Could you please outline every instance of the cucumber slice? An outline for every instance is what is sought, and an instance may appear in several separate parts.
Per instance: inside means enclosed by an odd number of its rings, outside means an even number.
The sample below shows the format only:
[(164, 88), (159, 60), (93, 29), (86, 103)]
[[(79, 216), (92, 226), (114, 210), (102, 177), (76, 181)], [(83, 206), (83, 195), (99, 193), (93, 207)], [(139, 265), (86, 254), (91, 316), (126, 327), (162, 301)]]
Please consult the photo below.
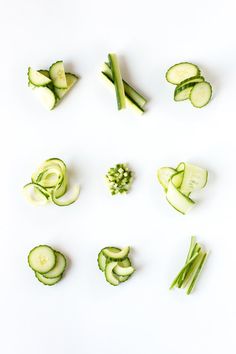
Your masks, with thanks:
[(177, 87), (180, 86), (190, 83), (193, 83), (204, 82), (205, 80), (203, 76), (193, 76), (195, 77), (188, 78), (180, 83)]
[(52, 79), (53, 84), (55, 88), (64, 89), (68, 88), (67, 87), (67, 82), (64, 67), (63, 61), (57, 61), (56, 63), (52, 64), (50, 68), (49, 69), (50, 78)]
[(200, 69), (194, 64), (187, 62), (183, 62), (176, 64), (169, 68), (166, 74), (166, 80), (171, 83), (177, 85), (181, 83), (183, 81), (194, 76), (200, 76)]
[(209, 82), (201, 82), (196, 84), (190, 94), (190, 100), (193, 106), (197, 108), (201, 108), (207, 105), (209, 102), (212, 96), (212, 88)]
[(76, 75), (69, 73), (65, 73), (67, 83), (67, 87), (68, 88), (64, 89), (55, 88), (55, 92), (58, 98), (61, 99), (65, 96), (78, 80), (78, 77)]
[(119, 276), (129, 276), (133, 274), (135, 270), (132, 266), (125, 267), (118, 264), (117, 264), (115, 268), (114, 269), (114, 273)]
[(130, 249), (129, 245), (128, 247), (123, 248), (121, 251), (117, 252), (111, 251), (109, 248), (109, 247), (102, 250), (103, 254), (108, 258), (112, 260), (120, 261), (125, 259), (128, 256)]
[(38, 280), (45, 285), (51, 286), (56, 284), (57, 283), (61, 280), (62, 276), (60, 276), (53, 278), (47, 278), (43, 275), (37, 272), (35, 272), (35, 275)]
[(182, 101), (187, 100), (190, 96), (191, 91), (194, 86), (195, 86), (195, 82), (191, 82), (184, 85), (178, 85), (175, 90), (174, 93), (174, 100), (177, 101)]
[(52, 278), (56, 278), (62, 275), (65, 270), (67, 262), (66, 263), (66, 259), (64, 255), (57, 251), (54, 251), (56, 256), (56, 263), (53, 269), (50, 271), (46, 273), (44, 273), (44, 277), (47, 278), (51, 279)]
[(113, 262), (108, 263), (105, 268), (105, 277), (108, 283), (109, 282), (111, 285), (116, 286), (120, 284), (118, 283), (120, 283), (118, 279), (115, 275), (113, 271), (116, 266), (117, 266), (117, 262), (113, 261)]
[(184, 170), (183, 177), (180, 189), (180, 192), (187, 196), (191, 193), (197, 190), (199, 190), (205, 187), (207, 183), (208, 177), (208, 171), (197, 166), (187, 163), (183, 163), (184, 165)]
[(38, 72), (50, 79), (49, 71), (47, 70), (42, 69), (38, 70)]
[(35, 87), (35, 88), (33, 91), (43, 106), (48, 109), (51, 110), (55, 107), (56, 103), (57, 102), (56, 97), (53, 91), (47, 87)]
[[(108, 260), (106, 256), (103, 254), (103, 250), (105, 249), (103, 249), (99, 252), (97, 262), (98, 262), (98, 266), (101, 271), (104, 271)], [(108, 247), (109, 250), (113, 252), (116, 252), (117, 253), (121, 251), (121, 249), (114, 247)]]
[(158, 168), (157, 175), (158, 179), (160, 183), (163, 187), (166, 191), (171, 177), (171, 176), (175, 174), (176, 172), (176, 170), (172, 168), (168, 167), (163, 167), (159, 169)]
[(54, 267), (56, 263), (56, 256), (54, 250), (50, 247), (46, 245), (39, 245), (31, 250), (28, 256), (28, 262), (30, 267), (36, 272), (43, 274), (48, 272), (52, 270)]
[(171, 180), (170, 180), (166, 196), (167, 201), (178, 211), (184, 214), (188, 213), (192, 208), (195, 203), (194, 201), (180, 192), (175, 186), (172, 182)]
[(50, 199), (50, 195), (45, 188), (36, 183), (29, 183), (23, 187), (23, 191), (24, 195), (28, 201), (32, 204), (37, 205), (45, 205), (48, 201)]
[(43, 86), (45, 86), (51, 82), (51, 79), (46, 76), (40, 72), (35, 70), (30, 67), (28, 69), (28, 79), (31, 84), (38, 87)]
[(59, 189), (52, 190), (51, 197), (52, 200), (54, 204), (56, 204), (58, 206), (68, 206), (72, 204), (78, 199), (80, 191), (80, 187), (77, 185), (75, 185), (73, 191), (72, 195), (69, 199), (65, 200), (59, 200), (56, 196), (57, 190)]
[(117, 102), (118, 110), (120, 110), (126, 107), (126, 105), (124, 87), (120, 71), (118, 60), (116, 54), (112, 53), (108, 54), (109, 63), (112, 74), (112, 77), (114, 82), (116, 93)]

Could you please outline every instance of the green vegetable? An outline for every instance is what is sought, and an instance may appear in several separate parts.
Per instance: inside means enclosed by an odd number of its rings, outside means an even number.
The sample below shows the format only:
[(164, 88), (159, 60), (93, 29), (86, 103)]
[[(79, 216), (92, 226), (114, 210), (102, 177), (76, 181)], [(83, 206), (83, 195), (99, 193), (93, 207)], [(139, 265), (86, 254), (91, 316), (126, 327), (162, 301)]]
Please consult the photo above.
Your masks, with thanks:
[(188, 296), (192, 291), (195, 286), (207, 257), (207, 254), (202, 248), (196, 241), (196, 237), (192, 236), (190, 245), (187, 257), (185, 263), (185, 264), (176, 277), (169, 288), (172, 289), (176, 286), (179, 288), (182, 288), (187, 287), (187, 291), (186, 292)]
[(166, 74), (166, 80), (171, 83), (177, 85), (181, 83), (183, 81), (189, 78), (196, 76), (200, 76), (200, 69), (194, 64), (187, 62), (184, 62), (176, 64), (169, 68)]
[(158, 179), (160, 183), (163, 187), (166, 194), (166, 198), (169, 203), (178, 211), (185, 215), (191, 209), (195, 203), (190, 197), (190, 194), (195, 191), (199, 190), (205, 187), (208, 177), (208, 171), (197, 166), (187, 163), (180, 163), (176, 169), (168, 167), (164, 167), (159, 169), (157, 173)]
[(112, 74), (112, 77), (114, 82), (116, 93), (117, 102), (118, 110), (122, 109), (126, 107), (125, 96), (123, 81), (121, 75), (118, 60), (116, 54), (112, 53), (113, 54), (108, 54), (109, 63)]
[(30, 66), (28, 69), (28, 79), (31, 84), (38, 87), (43, 86), (45, 86), (51, 82), (51, 79), (39, 71), (33, 70)]
[(109, 169), (105, 177), (107, 183), (110, 189), (112, 195), (119, 194), (123, 194), (128, 192), (130, 188), (131, 184), (133, 180), (133, 173), (129, 168), (127, 164), (118, 164), (114, 167)]
[(67, 82), (64, 67), (63, 61), (57, 61), (56, 63), (52, 64), (50, 68), (49, 69), (49, 74), (55, 88), (62, 89), (66, 89), (67, 87)]
[(23, 188), (24, 194), (29, 202), (35, 205), (43, 205), (50, 201), (59, 206), (67, 206), (73, 203), (78, 199), (79, 195), (79, 186), (75, 186), (71, 198), (64, 200), (59, 199), (67, 192), (68, 181), (67, 170), (65, 163), (61, 160), (57, 158), (51, 158), (42, 163), (38, 168), (35, 173), (33, 173), (30, 183), (26, 184)]
[(208, 104), (211, 98), (212, 94), (212, 88), (210, 84), (211, 83), (205, 82), (199, 82), (201, 83), (197, 83), (193, 88), (190, 93), (190, 100), (193, 106), (197, 108), (201, 108)]

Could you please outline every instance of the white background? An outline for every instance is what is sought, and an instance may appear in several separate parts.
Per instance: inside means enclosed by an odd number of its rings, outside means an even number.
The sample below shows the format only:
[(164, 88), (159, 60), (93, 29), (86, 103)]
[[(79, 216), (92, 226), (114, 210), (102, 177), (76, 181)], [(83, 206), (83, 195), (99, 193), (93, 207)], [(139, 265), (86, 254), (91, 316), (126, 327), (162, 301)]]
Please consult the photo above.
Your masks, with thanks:
[[(1, 49), (1, 126), (0, 133), (1, 155), (1, 188), (0, 325), (0, 353), (5, 354), (66, 354), (116, 354), (125, 353), (140, 354), (235, 353), (236, 280), (235, 183), (236, 170), (235, 159), (235, 106), (236, 58), (235, 35), (235, 1), (186, 0), (174, 1), (107, 1), (55, 1), (9, 0), (2, 3), (0, 17)], [(21, 193), (22, 186), (28, 182), (32, 173), (41, 162), (50, 157), (60, 157), (66, 162), (72, 175), (72, 182), (78, 181), (82, 187), (79, 201), (72, 206), (61, 208), (52, 205), (36, 208), (26, 203)], [(167, 204), (162, 190), (156, 179), (157, 167), (177, 165), (181, 161), (188, 161), (209, 169), (208, 187), (193, 197), (199, 202), (187, 216), (179, 214)], [(47, 112), (36, 100), (27, 86), (27, 67), (48, 68), (54, 61), (64, 59), (66, 70), (81, 75), (81, 80), (55, 110)], [(199, 65), (204, 75), (213, 85), (214, 95), (210, 104), (202, 109), (194, 109), (189, 102), (174, 103), (173, 98), (174, 87), (165, 81), (165, 73), (168, 67), (180, 61), (190, 61)], [(118, 113), (114, 94), (100, 78), (100, 68), (111, 50), (119, 55), (123, 76), (143, 92), (150, 100), (146, 114), (142, 118), (129, 109)], [(45, 287), (35, 279), (27, 264), (27, 254), (36, 244), (50, 244), (65, 253), (70, 264), (63, 281), (53, 287)], [(187, 297), (184, 291), (169, 291), (168, 287), (183, 263), (192, 233), (210, 250), (211, 254), (194, 293)], [(106, 245), (132, 246), (132, 258), (137, 271), (129, 281), (118, 287), (110, 287), (97, 267), (97, 252)], [(107, 169), (118, 162), (128, 162), (136, 176), (131, 192), (126, 196), (110, 196), (102, 178)]]

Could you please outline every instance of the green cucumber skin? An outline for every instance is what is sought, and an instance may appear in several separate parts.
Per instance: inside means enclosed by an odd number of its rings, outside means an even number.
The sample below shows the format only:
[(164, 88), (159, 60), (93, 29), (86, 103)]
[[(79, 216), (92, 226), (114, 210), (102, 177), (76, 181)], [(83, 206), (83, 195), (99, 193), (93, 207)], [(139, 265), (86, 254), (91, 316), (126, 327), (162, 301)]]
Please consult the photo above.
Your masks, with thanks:
[[(197, 84), (193, 82), (193, 83), (186, 84), (181, 86), (177, 86), (174, 92), (174, 99), (176, 102), (180, 102), (180, 101), (176, 99), (176, 96), (183, 91), (191, 87), (193, 88), (193, 87)], [(190, 95), (189, 93), (189, 97), (185, 98), (184, 100), (185, 100), (189, 99)], [(182, 99), (181, 101), (183, 101)]]
[(103, 248), (103, 253), (108, 260), (112, 261), (116, 262), (115, 261), (119, 262), (125, 260), (127, 258), (130, 251), (130, 247), (128, 250), (127, 254), (123, 255), (125, 256), (119, 257), (118, 258), (114, 256), (114, 257), (107, 255), (106, 252), (107, 248), (109, 248), (111, 247), (106, 247), (104, 250)]
[(168, 82), (172, 84), (177, 85), (181, 83), (176, 84), (178, 83), (171, 83), (173, 82), (169, 81), (168, 76), (169, 71), (173, 68), (178, 65), (185, 64), (190, 64), (196, 67), (197, 71), (197, 75), (194, 76), (200, 76), (201, 74), (201, 72), (198, 66), (192, 63), (188, 62), (181, 62), (176, 64), (175, 64), (170, 67), (167, 71), (165, 76), (167, 81)]
[(56, 256), (55, 259), (54, 266), (49, 270), (47, 272), (41, 273), (37, 271), (33, 268), (32, 267), (30, 264), (30, 256), (32, 252), (36, 249), (40, 247), (46, 247), (52, 250), (55, 255), (53, 248), (47, 245), (39, 245), (37, 246), (36, 246), (32, 249), (31, 250), (28, 255), (28, 264), (31, 269), (35, 272), (37, 272), (43, 275), (43, 274), (47, 273), (55, 266), (56, 262)]
[(119, 66), (118, 58), (117, 58), (116, 54), (112, 53), (111, 52), (108, 56), (110, 66), (115, 87), (117, 102), (118, 111), (126, 107), (125, 100), (125, 96), (124, 87), (123, 83)]
[[(63, 258), (65, 263), (62, 271), (57, 275), (53, 277), (48, 276), (46, 275), (50, 272), (47, 273), (44, 273), (44, 277), (50, 279), (56, 278), (63, 275), (67, 267), (67, 260), (66, 258), (61, 252), (54, 250), (55, 253), (57, 254), (57, 253), (61, 255)], [(56, 267), (56, 264), (55, 265)], [(53, 272), (53, 269), (52, 270)]]
[(59, 279), (52, 284), (47, 284), (45, 283), (39, 278), (37, 273), (39, 272), (35, 272), (35, 276), (39, 282), (46, 286), (54, 286), (56, 284), (62, 279), (62, 275), (58, 277)]
[(53, 79), (51, 75), (51, 71), (56, 64), (61, 63), (62, 63), (64, 67), (64, 64), (62, 60), (59, 60), (57, 61), (50, 66), (49, 70), (49, 74), (52, 81), (54, 87), (60, 89), (65, 89), (68, 87), (57, 87), (54, 82), (56, 80), (54, 79)]
[(200, 82), (204, 82), (205, 80), (203, 76), (195, 76), (184, 80), (177, 85), (177, 87), (179, 87), (186, 84), (193, 82), (197, 83)]

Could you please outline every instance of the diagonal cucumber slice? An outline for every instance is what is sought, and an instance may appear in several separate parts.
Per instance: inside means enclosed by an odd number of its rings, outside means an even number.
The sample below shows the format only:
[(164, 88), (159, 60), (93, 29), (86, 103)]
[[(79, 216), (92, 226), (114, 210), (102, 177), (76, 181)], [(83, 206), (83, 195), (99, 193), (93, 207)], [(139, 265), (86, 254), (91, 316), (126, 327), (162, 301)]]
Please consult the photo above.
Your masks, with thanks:
[(209, 102), (211, 98), (212, 94), (212, 88), (209, 82), (202, 82), (196, 84), (191, 92), (190, 96), (190, 100), (193, 106), (197, 108), (201, 108), (207, 105)]

